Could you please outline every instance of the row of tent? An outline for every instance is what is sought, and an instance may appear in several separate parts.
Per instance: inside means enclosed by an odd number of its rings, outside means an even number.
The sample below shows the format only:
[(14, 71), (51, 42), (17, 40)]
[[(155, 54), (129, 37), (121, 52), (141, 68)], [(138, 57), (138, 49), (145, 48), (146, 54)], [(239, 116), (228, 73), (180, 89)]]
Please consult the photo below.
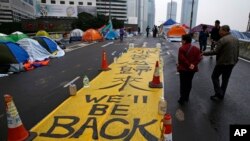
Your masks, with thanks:
[(8, 71), (1, 68), (6, 68), (6, 66), (10, 67), (8, 66), (15, 64), (23, 64), (30, 61), (30, 62), (41, 61), (45, 60), (49, 58), (61, 57), (65, 55), (65, 52), (59, 47), (55, 41), (49, 38), (45, 37), (39, 37), (37, 36), (32, 38), (24, 38), (16, 42), (0, 42), (0, 68), (1, 72)]
[[(215, 27), (212, 25), (204, 24), (200, 24), (196, 26), (191, 29), (186, 25), (184, 24), (179, 24), (170, 18), (165, 22), (162, 24), (161, 28), (162, 34), (171, 40), (172, 39), (177, 40), (175, 41), (180, 41), (181, 36), (188, 33), (194, 33), (202, 31), (202, 27), (205, 25), (207, 26), (208, 33), (209, 32), (211, 32), (213, 27)], [(232, 30), (230, 31), (233, 36), (239, 39), (247, 41), (250, 41), (250, 36), (248, 32), (240, 32), (236, 30)]]

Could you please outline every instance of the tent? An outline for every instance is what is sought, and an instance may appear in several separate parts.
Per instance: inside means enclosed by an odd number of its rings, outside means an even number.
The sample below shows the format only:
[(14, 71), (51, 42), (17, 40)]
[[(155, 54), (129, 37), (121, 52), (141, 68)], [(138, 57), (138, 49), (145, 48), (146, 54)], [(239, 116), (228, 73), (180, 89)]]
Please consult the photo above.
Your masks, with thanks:
[(41, 36), (50, 37), (49, 33), (44, 30), (39, 30), (36, 34), (36, 36)]
[(32, 38), (37, 41), (38, 41), (40, 45), (46, 49), (46, 50), (52, 54), (50, 57), (61, 57), (65, 55), (65, 52), (60, 48), (56, 42), (51, 39), (46, 37), (41, 37), (43, 36), (39, 37), (37, 36)]
[(170, 18), (171, 19), (168, 19), (165, 23), (164, 21), (163, 26), (167, 26), (176, 24), (176, 21), (175, 21)]
[(19, 40), (24, 39), (22, 38), (27, 38), (29, 37), (25, 34), (21, 32), (17, 31), (15, 32), (14, 32), (8, 36), (10, 37), (10, 38), (16, 42)]
[(230, 31), (232, 35), (233, 36), (239, 39), (244, 40), (250, 40), (250, 37), (249, 37), (243, 33), (236, 30), (230, 30)]
[(199, 24), (201, 25), (196, 26), (191, 29), (191, 33), (199, 32), (203, 30), (202, 29), (203, 25), (206, 25), (207, 27), (208, 32), (212, 32), (211, 31), (214, 26), (205, 24)]
[(187, 34), (186, 30), (185, 29), (185, 28), (180, 25), (175, 25), (171, 27), (167, 33), (167, 37), (169, 38), (174, 37), (172, 38), (181, 37), (183, 35)]
[(105, 39), (109, 40), (113, 40), (118, 38), (118, 33), (117, 32), (112, 30), (113, 31), (109, 31), (105, 36)]
[(70, 34), (70, 38), (69, 42), (71, 43), (73, 41), (81, 41), (82, 39), (83, 31), (80, 29), (75, 29), (71, 31)]
[(8, 36), (8, 35), (1, 33), (0, 34), (0, 41), (6, 42), (10, 41), (13, 42), (15, 41)]
[(28, 38), (24, 38), (26, 39), (22, 39), (17, 42), (20, 46), (21, 47), (27, 52), (29, 56), (29, 60), (34, 61), (39, 60), (37, 61), (41, 61), (45, 59), (50, 57), (51, 53), (50, 53), (35, 40)]
[(12, 42), (0, 42), (0, 64), (6, 65), (7, 64), (15, 64), (22, 63), (28, 60), (29, 58), (29, 56), (27, 52), (17, 44)]
[(97, 31), (93, 29), (87, 29), (89, 30), (85, 31), (82, 37), (82, 40), (85, 41), (89, 42), (94, 41), (98, 41), (103, 40), (103, 38), (101, 34)]

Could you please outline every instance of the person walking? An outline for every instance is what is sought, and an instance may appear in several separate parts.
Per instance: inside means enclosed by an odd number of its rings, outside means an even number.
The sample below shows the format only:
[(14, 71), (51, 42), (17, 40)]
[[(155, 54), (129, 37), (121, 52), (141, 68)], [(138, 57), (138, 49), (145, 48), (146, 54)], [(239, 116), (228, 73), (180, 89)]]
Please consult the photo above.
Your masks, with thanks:
[(138, 30), (138, 35), (140, 35), (140, 30), (141, 30), (139, 26), (138, 27), (137, 32)]
[[(215, 55), (216, 55), (216, 64), (213, 71), (212, 76), (211, 76), (214, 88), (215, 94), (209, 98), (212, 100), (223, 100), (223, 99), (225, 95), (230, 76), (232, 71), (234, 67), (238, 61), (239, 53), (239, 40), (231, 35), (230, 32), (230, 28), (228, 25), (224, 25), (220, 27), (219, 33), (222, 38), (218, 41), (215, 49), (210, 51), (206, 52), (203, 53), (204, 56)], [(222, 76), (222, 82), (220, 85), (220, 81), (219, 77)]]
[(202, 31), (199, 32), (199, 38), (200, 52), (202, 52), (206, 50), (207, 42), (207, 37), (209, 37), (209, 35), (207, 31), (207, 25), (203, 25), (202, 27)]
[(210, 36), (211, 40), (211, 50), (214, 50), (215, 46), (217, 42), (220, 38), (219, 29), (220, 31), (220, 22), (221, 21), (217, 20), (215, 22), (215, 27), (212, 28), (211, 33), (211, 38)]
[(152, 31), (153, 31), (153, 37), (155, 38), (158, 32), (157, 26), (155, 24)]
[(192, 89), (192, 80), (195, 73), (196, 72), (198, 71), (198, 63), (200, 62), (201, 58), (200, 50), (195, 46), (191, 45), (192, 37), (190, 34), (187, 34), (182, 36), (182, 46), (179, 48), (178, 57), (177, 71), (179, 72), (180, 82), (180, 97), (178, 101), (179, 104), (182, 105), (186, 102), (188, 102), (191, 89)]
[(119, 30), (120, 36), (120, 40), (122, 43), (123, 39), (124, 33), (124, 28), (120, 28), (120, 32)]
[(149, 32), (150, 28), (151, 27), (147, 26), (146, 30), (147, 38), (149, 36)]

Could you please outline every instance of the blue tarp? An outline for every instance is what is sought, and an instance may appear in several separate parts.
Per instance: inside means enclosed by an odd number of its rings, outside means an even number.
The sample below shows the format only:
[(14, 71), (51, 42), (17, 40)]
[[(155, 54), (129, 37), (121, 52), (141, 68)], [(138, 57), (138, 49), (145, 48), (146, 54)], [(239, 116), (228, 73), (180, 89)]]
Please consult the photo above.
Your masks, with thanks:
[(170, 18), (170, 20), (169, 18), (166, 22), (165, 21), (163, 25), (165, 26), (169, 26), (170, 25), (176, 24), (176, 21), (175, 21)]
[(118, 38), (118, 36), (117, 32), (116, 32), (112, 30), (113, 31), (109, 31), (105, 36), (105, 39), (109, 40), (113, 40)]
[(235, 38), (246, 40), (250, 40), (250, 38), (241, 32), (234, 30), (229, 31), (231, 32), (232, 36), (237, 37)]

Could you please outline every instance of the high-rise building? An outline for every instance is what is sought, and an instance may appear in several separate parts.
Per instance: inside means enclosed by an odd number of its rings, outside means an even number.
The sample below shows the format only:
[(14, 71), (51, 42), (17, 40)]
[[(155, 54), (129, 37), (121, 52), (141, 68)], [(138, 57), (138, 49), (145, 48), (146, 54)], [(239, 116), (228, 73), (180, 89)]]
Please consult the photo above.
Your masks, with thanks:
[(175, 21), (176, 21), (177, 9), (177, 2), (173, 1), (169, 2), (168, 1), (167, 8), (167, 19), (166, 20), (170, 19), (170, 18)]
[(132, 18), (134, 22), (137, 18), (137, 23), (135, 22), (140, 27), (141, 31), (141, 32), (145, 32), (147, 26), (153, 27), (155, 20), (155, 0), (128, 0), (127, 5), (128, 3), (128, 19)]
[(130, 24), (138, 24), (138, 14), (139, 10), (138, 9), (139, 5), (138, 7), (138, 0), (128, 0), (127, 3), (127, 16), (128, 20), (127, 23)]
[(96, 0), (96, 4), (97, 10), (98, 13), (103, 14), (107, 16), (109, 15), (109, 12), (111, 17), (111, 18), (115, 18), (119, 20), (122, 20), (127, 21), (127, 0)]
[[(198, 0), (182, 0), (182, 4), (181, 17), (181, 23), (184, 24), (188, 25), (189, 26), (191, 25), (191, 28), (195, 26), (196, 26), (197, 13), (198, 9)], [(191, 23), (190, 25), (191, 17), (192, 15), (192, 25)], [(193, 15), (192, 12), (192, 10), (193, 11)], [(193, 10), (192, 9), (193, 6)]]
[(17, 22), (21, 20), (22, 19), (34, 19), (35, 17), (35, 7), (34, 9), (35, 4), (35, 0), (0, 0), (0, 22)]

